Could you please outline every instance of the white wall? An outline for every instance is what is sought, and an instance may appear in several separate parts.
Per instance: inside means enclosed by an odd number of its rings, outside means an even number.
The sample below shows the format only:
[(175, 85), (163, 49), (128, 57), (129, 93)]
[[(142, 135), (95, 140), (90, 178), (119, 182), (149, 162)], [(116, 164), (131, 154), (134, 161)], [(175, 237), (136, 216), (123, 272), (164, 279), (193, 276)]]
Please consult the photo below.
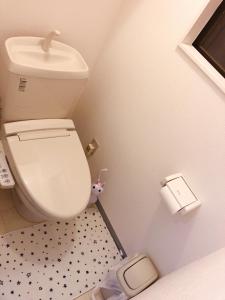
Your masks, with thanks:
[(102, 47), (106, 35), (111, 27), (112, 23), (119, 8), (121, 0), (48, 0), (9, 0), (0, 0), (0, 44), (8, 37), (15, 35), (30, 35), (45, 36), (51, 29), (59, 29), (62, 35), (57, 39), (64, 42), (78, 49), (86, 59), (90, 67), (92, 67), (99, 52)]
[[(124, 2), (116, 25), (100, 57), (93, 73), (86, 93), (78, 107), (75, 118), (77, 127), (84, 146), (95, 136), (99, 141), (102, 148), (89, 160), (93, 175), (102, 167), (109, 167), (105, 192), (102, 198), (102, 203), (128, 254), (143, 249), (149, 253), (163, 274), (225, 245), (224, 233), (225, 225), (225, 163), (225, 107), (224, 96), (204, 74), (176, 47), (188, 31), (200, 8), (206, 0), (193, 1), (187, 0), (151, 0), (128, 0)], [(160, 182), (165, 176), (182, 171), (192, 188), (203, 204), (199, 210), (185, 217), (171, 216), (161, 202), (159, 193)]]

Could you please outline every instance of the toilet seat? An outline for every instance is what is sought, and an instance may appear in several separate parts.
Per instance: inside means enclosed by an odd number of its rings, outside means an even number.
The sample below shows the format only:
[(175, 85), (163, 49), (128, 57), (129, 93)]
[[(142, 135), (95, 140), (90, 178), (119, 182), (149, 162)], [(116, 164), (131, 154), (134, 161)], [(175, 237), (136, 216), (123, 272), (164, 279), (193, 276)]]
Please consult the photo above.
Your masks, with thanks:
[(75, 130), (59, 129), (44, 129), (18, 133), (11, 136), (7, 136), (5, 140), (6, 154), (11, 168), (19, 188), (24, 194), (32, 206), (40, 213), (49, 219), (66, 219), (71, 218), (80, 213), (87, 206), (90, 194), (91, 181), (88, 164), (78, 136)]

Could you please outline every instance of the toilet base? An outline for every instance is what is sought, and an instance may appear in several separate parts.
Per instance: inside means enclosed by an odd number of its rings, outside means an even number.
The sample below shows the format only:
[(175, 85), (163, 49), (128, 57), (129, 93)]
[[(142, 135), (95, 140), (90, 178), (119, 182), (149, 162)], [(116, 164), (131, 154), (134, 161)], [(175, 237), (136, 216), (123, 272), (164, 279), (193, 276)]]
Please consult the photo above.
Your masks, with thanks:
[(16, 189), (14, 189), (12, 194), (13, 196), (13, 200), (15, 207), (17, 211), (22, 217), (31, 222), (38, 223), (42, 222), (46, 220), (43, 216), (39, 215), (38, 212), (34, 212), (33, 209), (33, 208), (25, 206), (24, 202), (20, 199), (23, 197), (25, 197)]

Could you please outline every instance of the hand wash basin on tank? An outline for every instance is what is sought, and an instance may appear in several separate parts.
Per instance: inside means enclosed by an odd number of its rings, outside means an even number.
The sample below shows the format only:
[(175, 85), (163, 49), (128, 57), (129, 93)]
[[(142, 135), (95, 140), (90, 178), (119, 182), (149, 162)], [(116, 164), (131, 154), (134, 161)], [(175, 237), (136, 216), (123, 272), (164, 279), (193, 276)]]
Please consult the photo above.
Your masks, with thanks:
[(0, 85), (2, 112), (2, 118), (3, 122), (34, 119), (65, 118), (70, 118), (78, 100), (84, 89), (88, 78), (88, 66), (79, 52), (71, 47), (53, 39), (58, 31), (54, 31), (49, 33), (46, 38), (36, 37), (12, 37), (7, 39), (1, 49), (0, 66)]
[(43, 38), (39, 37), (33, 37), (25, 36), (23, 37), (12, 37), (7, 39), (5, 43), (5, 60), (7, 63), (8, 70), (13, 73), (44, 78), (67, 79), (84, 79), (88, 77), (88, 66), (79, 52), (73, 48), (63, 43), (53, 40), (51, 42), (51, 47), (45, 52), (42, 47)]

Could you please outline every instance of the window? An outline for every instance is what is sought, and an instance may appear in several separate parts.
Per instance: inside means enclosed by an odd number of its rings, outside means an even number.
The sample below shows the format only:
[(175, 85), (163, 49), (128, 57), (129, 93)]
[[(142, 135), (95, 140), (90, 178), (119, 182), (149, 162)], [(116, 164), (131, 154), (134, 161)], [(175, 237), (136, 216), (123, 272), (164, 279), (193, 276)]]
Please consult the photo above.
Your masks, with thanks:
[(194, 41), (193, 46), (205, 57), (222, 76), (225, 77), (225, 0), (223, 0), (215, 12), (206, 25)]
[(225, 0), (205, 0), (203, 4), (199, 4), (196, 0), (196, 17), (192, 24), (192, 27), (183, 40), (179, 45), (180, 49), (214, 82), (225, 95)]

